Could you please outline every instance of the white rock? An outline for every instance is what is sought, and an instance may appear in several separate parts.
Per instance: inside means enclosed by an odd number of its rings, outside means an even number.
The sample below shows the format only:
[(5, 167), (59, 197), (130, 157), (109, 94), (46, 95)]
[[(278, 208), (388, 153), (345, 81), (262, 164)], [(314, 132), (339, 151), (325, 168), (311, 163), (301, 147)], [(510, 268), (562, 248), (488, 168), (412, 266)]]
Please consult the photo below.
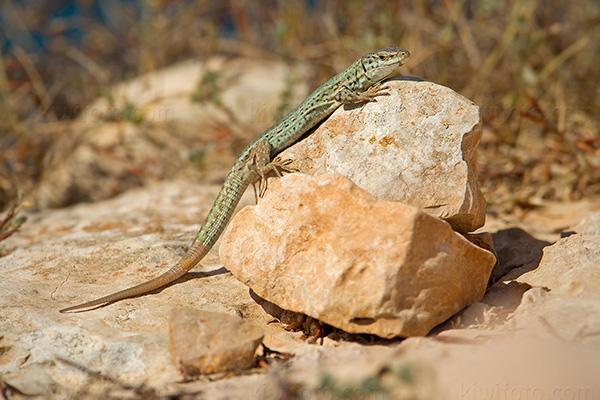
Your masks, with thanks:
[(378, 97), (376, 101), (357, 106), (346, 106), (340, 108), (307, 138), (283, 152), (280, 157), (294, 160), (293, 166), (303, 172), (311, 174), (339, 174), (346, 177), (381, 200), (395, 201), (421, 208), (432, 215), (445, 219), (457, 231), (470, 232), (484, 225), (486, 204), (478, 184), (475, 169), (475, 151), (481, 136), (479, 109), (474, 103), (448, 88), (433, 83), (407, 80), (393, 80), (385, 84), (389, 89), (391, 95)]

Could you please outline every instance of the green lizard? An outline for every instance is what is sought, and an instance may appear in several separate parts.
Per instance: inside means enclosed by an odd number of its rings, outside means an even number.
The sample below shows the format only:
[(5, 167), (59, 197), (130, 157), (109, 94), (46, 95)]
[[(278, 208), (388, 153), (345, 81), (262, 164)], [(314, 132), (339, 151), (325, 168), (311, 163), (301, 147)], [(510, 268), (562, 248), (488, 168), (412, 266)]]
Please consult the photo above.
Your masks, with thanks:
[(144, 283), (85, 303), (59, 310), (63, 312), (87, 309), (127, 298), (141, 295), (162, 287), (178, 279), (193, 267), (208, 253), (224, 230), (245, 190), (250, 185), (259, 182), (261, 194), (266, 187), (265, 175), (270, 171), (285, 170), (287, 163), (276, 158), (279, 153), (299, 140), (303, 135), (336, 110), (340, 105), (371, 101), (378, 96), (387, 94), (386, 89), (380, 86), (381, 81), (399, 74), (399, 70), (409, 56), (409, 52), (395, 47), (388, 47), (365, 55), (314, 91), (309, 97), (282, 120), (265, 131), (250, 143), (243, 151), (232, 167), (205, 221), (191, 247), (184, 257), (169, 270), (157, 277)]

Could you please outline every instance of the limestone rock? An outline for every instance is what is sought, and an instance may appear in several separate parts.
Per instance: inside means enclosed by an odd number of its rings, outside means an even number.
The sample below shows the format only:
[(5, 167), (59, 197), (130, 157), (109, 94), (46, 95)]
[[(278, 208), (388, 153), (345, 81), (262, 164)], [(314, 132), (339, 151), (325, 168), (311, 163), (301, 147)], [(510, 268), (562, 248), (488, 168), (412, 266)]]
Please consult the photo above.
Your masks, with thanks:
[[(558, 244), (543, 265), (559, 265), (567, 274), (563, 283), (559, 273), (535, 283), (543, 286), (531, 288), (527, 284), (497, 282), (508, 290), (490, 290), (479, 304), (503, 318), (492, 323), (472, 324), (459, 331), (454, 324), (438, 335), (385, 342), (370, 337), (368, 343), (324, 337), (323, 345), (313, 346), (300, 339), (301, 334), (285, 331), (258, 306), (244, 286), (222, 267), (215, 248), (192, 272), (166, 288), (89, 312), (59, 315), (58, 309), (139, 283), (164, 271), (185, 253), (221, 185), (190, 184), (191, 179), (162, 182), (127, 192), (112, 199), (55, 210), (27, 211), (28, 222), (15, 234), (0, 244), (0, 398), (62, 399), (149, 398), (272, 399), (304, 397), (333, 398), (349, 393), (352, 398), (395, 395), (399, 386), (413, 390), (395, 397), (425, 399), (524, 398), (598, 398), (600, 383), (597, 378), (600, 356), (600, 303), (591, 291), (598, 259), (591, 255), (598, 246), (594, 240), (576, 236)], [(248, 142), (235, 134), (237, 123), (216, 115), (208, 129), (204, 117), (216, 108), (189, 102), (188, 92), (154, 95), (154, 89), (140, 85), (140, 90), (126, 95), (137, 107), (151, 105), (156, 110), (176, 107), (174, 127), (138, 125), (132, 122), (78, 121), (47, 124), (48, 134), (60, 136), (60, 140), (41, 140), (53, 144), (53, 162), (46, 164), (45, 173), (57, 168), (79, 182), (57, 180), (59, 193), (80, 196), (101, 189), (113, 196), (134, 179), (153, 181), (165, 173), (161, 166), (176, 169), (164, 159), (176, 155), (184, 160), (199, 140), (201, 148), (213, 139), (230, 147)], [(295, 355), (281, 368), (275, 365), (256, 374), (229, 374), (223, 379), (183, 380), (169, 353), (168, 316), (172, 307), (195, 307), (239, 316), (265, 329), (264, 344), (271, 349)], [(590, 229), (574, 229), (577, 233), (590, 235), (597, 231), (592, 213), (600, 209), (599, 199), (591, 197), (577, 202), (544, 204), (510, 215), (494, 216), (502, 230), (518, 225), (528, 234), (550, 242), (558, 241), (558, 233), (590, 214)], [(245, 103), (233, 103), (224, 98), (223, 103), (236, 110), (235, 118), (253, 127), (247, 133), (254, 135), (271, 122), (268, 111), (277, 109), (277, 103), (257, 103), (248, 79), (241, 70), (224, 72), (223, 76), (234, 76), (227, 91)], [(277, 86), (255, 83), (263, 99), (278, 102), (289, 73), (280, 74), (285, 80), (274, 80), (271, 68), (261, 74)], [(517, 236), (511, 236), (500, 256), (527, 251), (528, 242), (511, 249)], [(516, 261), (510, 275), (530, 267), (529, 262)], [(182, 75), (182, 88), (192, 89), (194, 79)], [(220, 143), (206, 156), (217, 162)], [(568, 267), (578, 258), (587, 262), (577, 263), (577, 273)], [(254, 203), (249, 190), (241, 204)], [(264, 61), (255, 60), (251, 70), (256, 71)], [(70, 165), (59, 165), (62, 158), (69, 158)], [(223, 175), (209, 175), (208, 180), (222, 179)], [(252, 60), (240, 59), (245, 69)], [(95, 159), (100, 170), (91, 169)], [(576, 244), (577, 253), (567, 247)], [(419, 366), (432, 370), (425, 374)], [(437, 387), (440, 395), (430, 394)]]
[(588, 215), (577, 224), (573, 229), (575, 232), (583, 234), (592, 235), (600, 235), (600, 212), (595, 212)]
[(376, 101), (365, 104), (341, 107), (308, 137), (280, 154), (283, 159), (292, 159), (294, 168), (309, 174), (339, 174), (346, 177), (381, 200), (395, 201), (417, 207), (450, 223), (455, 230), (462, 232), (470, 232), (484, 225), (486, 204), (478, 185), (475, 169), (475, 151), (481, 136), (479, 108), (469, 100), (448, 88), (433, 83), (407, 80), (392, 80), (385, 84), (389, 89), (391, 95), (378, 97)]
[[(150, 382), (155, 385), (181, 380), (181, 374), (171, 359), (169, 350), (168, 315), (173, 307), (197, 307), (207, 311), (240, 315), (262, 327), (270, 319), (248, 294), (248, 289), (221, 266), (216, 249), (210, 252), (198, 267), (176, 283), (146, 296), (124, 300), (89, 312), (60, 314), (59, 309), (146, 281), (165, 271), (185, 253), (220, 186), (189, 185), (188, 181), (172, 181), (127, 193), (110, 200), (91, 204), (82, 204), (60, 210), (29, 212), (28, 221), (18, 233), (0, 243), (0, 350), (0, 376), (23, 389), (26, 379), (35, 379), (36, 384), (52, 392), (54, 386), (73, 394), (61, 397), (56, 394), (51, 398), (109, 398), (109, 395), (85, 396), (81, 394), (89, 380), (98, 380), (89, 374), (96, 373), (116, 379), (124, 384), (137, 385)], [(253, 195), (248, 191), (241, 204), (253, 203)], [(37, 372), (49, 375), (51, 380), (37, 379)], [(100, 379), (100, 394), (109, 381)]]
[(600, 287), (600, 235), (591, 236), (576, 234), (560, 240), (553, 245), (545, 248), (539, 267), (532, 271), (524, 274), (517, 279), (519, 282), (526, 283), (532, 286), (548, 288), (552, 293), (560, 293), (571, 296), (579, 295), (592, 296), (599, 296), (598, 291)]
[(577, 343), (600, 348), (600, 306), (597, 295), (590, 296), (579, 294), (574, 295), (565, 293), (549, 291), (541, 287), (534, 287), (525, 292), (519, 306), (510, 316), (510, 323), (502, 328), (508, 330), (519, 329), (540, 334), (546, 333), (572, 343)]
[(260, 328), (233, 316), (190, 309), (176, 309), (171, 312), (169, 323), (170, 349), (174, 363), (178, 366), (189, 376), (247, 369), (253, 365), (255, 352), (263, 337), (263, 333)]
[(242, 209), (234, 218), (224, 236), (220, 251), (221, 261), (236, 277), (260, 296), (285, 309), (305, 314), (352, 333), (369, 333), (384, 337), (423, 335), (461, 309), (482, 298), (495, 258), (493, 254), (469, 242), (446, 223), (411, 206), (378, 200), (340, 175), (309, 176), (300, 174), (291, 174), (276, 180), (258, 206)]
[(173, 176), (186, 165), (181, 149), (186, 147), (190, 149), (201, 145), (196, 134), (186, 129), (178, 129), (169, 124), (153, 125), (141, 125), (126, 121), (122, 122), (84, 123), (74, 123), (66, 134), (57, 139), (51, 152), (47, 154), (44, 160), (45, 167), (39, 185), (33, 190), (32, 197), (37, 208), (54, 208), (86, 201), (97, 201), (112, 197), (119, 193), (141, 186), (151, 181)]
[(58, 386), (47, 373), (39, 371), (34, 371), (28, 373), (16, 375), (8, 379), (4, 382), (8, 389), (14, 391), (27, 397), (41, 396), (45, 395), (48, 399), (53, 390)]
[[(221, 185), (190, 185), (189, 180), (174, 180), (127, 192), (113, 199), (56, 210), (28, 212), (28, 221), (16, 234), (0, 243), (0, 373), (8, 398), (22, 398), (15, 390), (42, 398), (63, 399), (86, 398), (138, 398), (154, 390), (154, 398), (190, 398), (201, 396), (212, 399), (267, 399), (294, 398), (299, 392), (309, 397), (336, 397), (341, 389), (373, 397), (373, 383), (382, 384), (394, 373), (414, 390), (440, 388), (440, 397), (415, 394), (415, 398), (471, 399), (481, 397), (541, 398), (538, 388), (544, 391), (544, 398), (574, 398), (571, 389), (584, 390), (579, 397), (589, 399), (600, 392), (597, 376), (600, 344), (600, 302), (585, 291), (575, 296), (545, 281), (552, 291), (540, 287), (521, 292), (527, 285), (511, 281), (512, 293), (490, 290), (481, 301), (503, 318), (491, 324), (465, 326), (463, 331), (451, 325), (439, 335), (396, 341), (350, 341), (324, 337), (323, 345), (315, 346), (300, 339), (301, 334), (283, 330), (250, 296), (248, 288), (224, 270), (215, 249), (189, 274), (166, 288), (141, 297), (129, 299), (92, 311), (76, 314), (61, 314), (56, 310), (150, 279), (167, 269), (184, 254)], [(257, 374), (229, 374), (225, 379), (186, 381), (171, 360), (169, 349), (168, 316), (172, 307), (192, 307), (239, 316), (265, 329), (264, 345), (273, 350), (295, 354), (282, 369), (276, 366)], [(525, 215), (512, 215), (509, 226), (520, 226), (525, 232), (548, 241), (557, 241), (560, 230), (577, 224), (582, 208), (590, 215), (594, 208), (571, 202), (562, 208), (533, 208)], [(535, 331), (535, 344), (542, 336), (553, 341), (535, 349), (528, 343), (520, 346), (514, 335), (532, 335), (532, 321), (540, 326)], [(410, 368), (411, 359), (432, 369), (433, 378), (422, 383), (418, 369)], [(563, 355), (554, 353), (559, 348), (586, 356), (575, 364), (565, 364)], [(580, 253), (590, 252), (598, 245), (586, 238)], [(250, 189), (242, 199), (242, 206), (255, 203)], [(485, 338), (493, 334), (503, 342), (500, 348)], [(323, 377), (331, 375), (333, 385), (323, 388)], [(560, 263), (561, 251), (552, 251), (556, 264)], [(359, 376), (341, 377), (349, 369)], [(590, 199), (596, 211), (600, 205), (598, 199)], [(396, 362), (409, 364), (406, 368), (396, 369)], [(583, 241), (575, 236), (566, 241)], [(503, 221), (498, 229), (508, 229)], [(565, 266), (574, 261), (567, 256)], [(518, 388), (508, 393), (506, 388)]]
[[(127, 107), (133, 107), (134, 116), (142, 117), (145, 122), (159, 123), (172, 122), (200, 126), (206, 129), (206, 125), (224, 124), (237, 130), (243, 125), (247, 126), (253, 135), (271, 125), (277, 108), (281, 106), (282, 94), (286, 92), (286, 98), (292, 105), (301, 102), (309, 94), (306, 82), (309, 78), (309, 72), (306, 64), (299, 63), (292, 66), (279, 60), (260, 60), (250, 57), (231, 58), (215, 56), (205, 60), (188, 60), (157, 71), (151, 72), (113, 86), (110, 90), (110, 95), (100, 97), (82, 111), (78, 119), (84, 121), (97, 122), (106, 116), (118, 115)], [(231, 113), (235, 113), (234, 121)]]
[(532, 286), (523, 296), (520, 304), (511, 317), (511, 329), (520, 329), (541, 332), (551, 332), (553, 336), (558, 337), (571, 343), (584, 343), (589, 346), (600, 346), (600, 316), (599, 294), (600, 282), (600, 235), (591, 235), (573, 234), (544, 249), (539, 267), (518, 277), (516, 281)]
[(230, 168), (242, 147), (270, 125), (282, 101), (299, 104), (308, 94), (306, 81), (307, 71), (303, 66), (291, 67), (282, 62), (239, 58), (234, 60), (215, 57), (204, 62), (188, 61), (120, 83), (110, 89), (110, 95), (101, 97), (85, 108), (75, 121), (66, 128), (58, 129), (52, 142), (52, 149), (46, 153), (40, 181), (32, 189), (32, 200), (39, 208), (54, 208), (86, 201), (97, 201), (112, 197), (121, 192), (159, 180), (171, 178), (191, 166), (200, 169), (219, 172), (218, 179)]
[[(472, 243), (488, 251), (493, 254), (496, 259), (499, 259), (495, 249), (493, 240), (492, 235), (488, 232), (482, 232), (478, 233), (467, 233), (462, 235)], [(498, 266), (497, 260), (496, 262), (494, 267)]]

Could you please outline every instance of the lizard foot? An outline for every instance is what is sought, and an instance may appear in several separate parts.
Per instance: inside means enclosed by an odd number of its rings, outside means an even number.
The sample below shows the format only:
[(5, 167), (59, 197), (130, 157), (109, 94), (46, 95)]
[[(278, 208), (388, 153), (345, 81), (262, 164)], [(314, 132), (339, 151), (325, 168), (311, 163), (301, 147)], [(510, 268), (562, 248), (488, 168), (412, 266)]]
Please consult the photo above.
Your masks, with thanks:
[(259, 183), (259, 189), (257, 195), (256, 186), (255, 182), (253, 185), (255, 192), (255, 198), (258, 202), (258, 197), (262, 198), (266, 192), (268, 188), (268, 175), (273, 171), (278, 177), (282, 177), (282, 172), (297, 172), (298, 170), (289, 165), (294, 161), (290, 159), (281, 159), (278, 155), (275, 159), (265, 165), (261, 166), (253, 166), (252, 169), (259, 177), (258, 181)]
[(344, 104), (352, 104), (373, 101), (376, 97), (384, 95), (389, 95), (389, 87), (385, 86), (384, 87), (381, 83), (377, 83), (366, 90), (362, 92), (353, 91), (345, 87), (338, 91), (334, 94), (333, 98), (337, 101)]

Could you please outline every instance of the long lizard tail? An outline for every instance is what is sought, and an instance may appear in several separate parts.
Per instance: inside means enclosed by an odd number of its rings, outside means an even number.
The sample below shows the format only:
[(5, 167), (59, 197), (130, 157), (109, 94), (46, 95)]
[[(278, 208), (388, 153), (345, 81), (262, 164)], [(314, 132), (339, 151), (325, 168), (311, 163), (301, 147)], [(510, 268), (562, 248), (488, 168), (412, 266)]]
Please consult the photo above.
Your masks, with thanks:
[(240, 171), (245, 162), (237, 161), (232, 169), (218, 195), (192, 246), (181, 260), (170, 269), (156, 278), (143, 283), (109, 295), (78, 305), (59, 310), (60, 313), (93, 308), (106, 303), (110, 303), (127, 298), (141, 295), (164, 286), (180, 278), (198, 263), (208, 253), (215, 243), (231, 217), (245, 190), (250, 183), (244, 176), (240, 177)]
[(143, 283), (121, 291), (78, 305), (69, 307), (58, 311), (61, 313), (92, 308), (106, 303), (110, 303), (127, 298), (134, 297), (154, 290), (164, 286), (180, 278), (198, 263), (209, 251), (212, 246), (206, 246), (201, 242), (196, 240), (185, 256), (176, 264), (170, 269), (161, 275), (153, 279)]

